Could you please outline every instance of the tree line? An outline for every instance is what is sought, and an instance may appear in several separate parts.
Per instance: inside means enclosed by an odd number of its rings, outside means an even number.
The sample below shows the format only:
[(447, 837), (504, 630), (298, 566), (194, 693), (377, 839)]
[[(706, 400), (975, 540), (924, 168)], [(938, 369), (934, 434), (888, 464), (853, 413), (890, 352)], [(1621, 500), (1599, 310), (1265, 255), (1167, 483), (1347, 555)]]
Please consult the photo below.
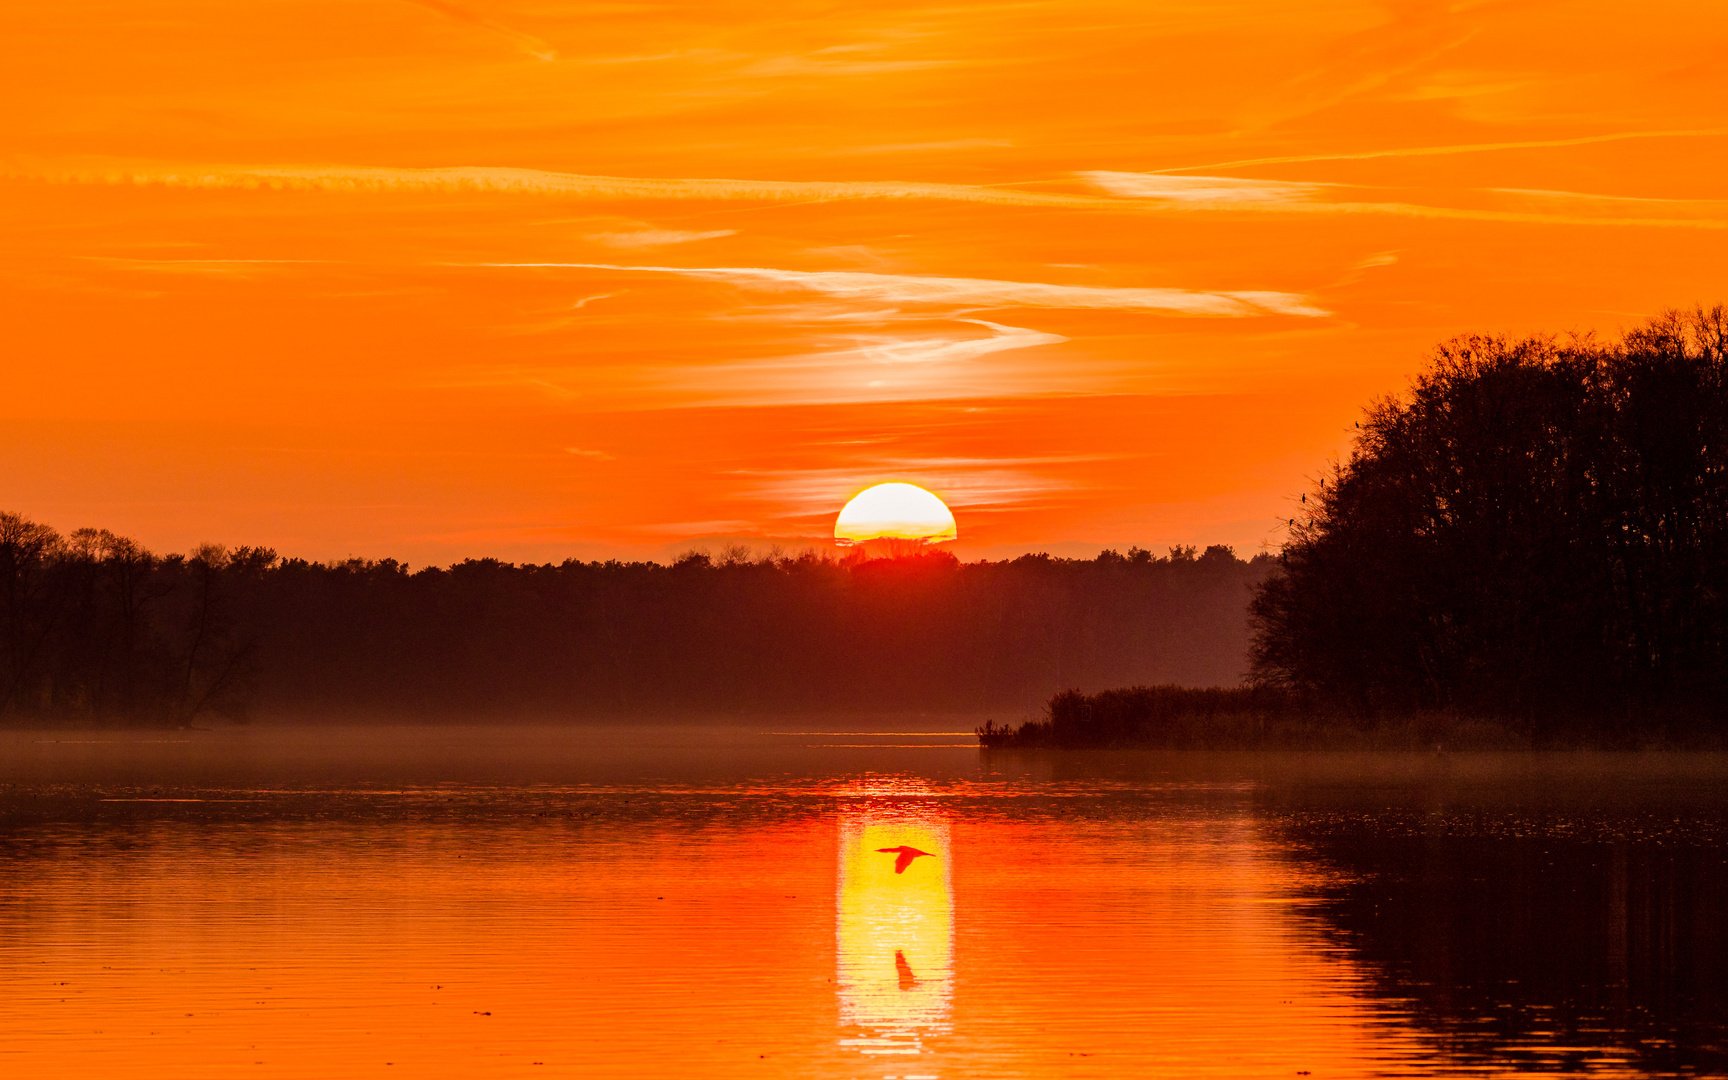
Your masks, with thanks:
[(1271, 556), (1242, 560), (1226, 547), (1178, 547), (1161, 557), (1137, 548), (1080, 561), (1033, 554), (1009, 561), (962, 563), (942, 551), (887, 558), (692, 552), (673, 562), (568, 562), (519, 565), (486, 558), (415, 570), (393, 559), (320, 562), (280, 557), (269, 548), (204, 546), (185, 554), (160, 555), (106, 531), (82, 529), (66, 535), (15, 514), (0, 514), (0, 716), (13, 723), (62, 722), (189, 724), (200, 718), (284, 717), (381, 719), (671, 715), (749, 710), (1032, 709), (1055, 688), (1135, 682), (1238, 683), (1246, 673), (1250, 589), (1273, 567)]
[(1584, 725), (1612, 731), (1708, 728), (1721, 718), (1728, 696), (1728, 311), (1719, 307), (1662, 315), (1616, 339), (1470, 336), (1440, 346), (1407, 395), (1370, 406), (1348, 456), (1306, 493), (1275, 573), (1264, 582), (1253, 604), (1256, 632), (1252, 660), (1258, 681), (1363, 713), (1439, 709), (1510, 718), (1538, 734)]

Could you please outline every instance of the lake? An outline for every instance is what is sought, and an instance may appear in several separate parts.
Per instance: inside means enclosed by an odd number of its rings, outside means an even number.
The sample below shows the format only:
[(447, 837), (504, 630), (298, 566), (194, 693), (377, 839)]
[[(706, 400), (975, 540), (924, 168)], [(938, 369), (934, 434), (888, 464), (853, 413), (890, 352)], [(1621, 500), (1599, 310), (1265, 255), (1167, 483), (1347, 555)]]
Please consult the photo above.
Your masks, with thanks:
[(1728, 1074), (1728, 755), (980, 752), (957, 725), (775, 719), (731, 727), (260, 727), (204, 732), (6, 732), (0, 742), (0, 1071), (13, 1077), (810, 1077), (814, 1078), (1427, 1076), (1542, 1071), (1609, 1076)]

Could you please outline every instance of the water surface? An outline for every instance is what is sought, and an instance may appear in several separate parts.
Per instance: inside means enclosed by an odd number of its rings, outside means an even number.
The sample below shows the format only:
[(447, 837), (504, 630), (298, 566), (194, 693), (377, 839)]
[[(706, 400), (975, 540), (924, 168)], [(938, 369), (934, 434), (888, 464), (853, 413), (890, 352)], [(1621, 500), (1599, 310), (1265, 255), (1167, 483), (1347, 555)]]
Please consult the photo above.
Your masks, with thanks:
[(1548, 1071), (1608, 1076), (1728, 1073), (1725, 829), (1728, 759), (1711, 755), (981, 754), (965, 735), (778, 720), (737, 728), (269, 728), (177, 733), (5, 733), (0, 751), (0, 1072), (17, 1076), (766, 1076), (892, 1078), (987, 1076), (1379, 1076)]

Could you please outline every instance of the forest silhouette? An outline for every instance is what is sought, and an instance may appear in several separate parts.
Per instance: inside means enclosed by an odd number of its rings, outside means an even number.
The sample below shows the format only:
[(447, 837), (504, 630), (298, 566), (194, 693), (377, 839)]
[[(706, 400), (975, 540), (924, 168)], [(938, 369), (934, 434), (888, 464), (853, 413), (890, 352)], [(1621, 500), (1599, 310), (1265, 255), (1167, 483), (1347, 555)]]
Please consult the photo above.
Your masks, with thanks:
[(1108, 551), (1089, 561), (1030, 555), (1009, 561), (964, 563), (939, 550), (893, 558), (753, 555), (743, 549), (687, 554), (671, 564), (606, 562), (516, 565), (486, 558), (415, 570), (393, 560), (322, 563), (280, 558), (268, 548), (203, 546), (190, 554), (159, 556), (109, 532), (85, 529), (64, 536), (12, 513), (0, 523), (0, 706), (10, 723), (85, 722), (186, 725), (200, 718), (445, 719), (683, 716), (754, 710), (1035, 710), (1053, 687), (1161, 680), (1198, 684), (1239, 681), (1245, 673), (1250, 590), (1271, 568), (1270, 556), (1242, 561), (1228, 548)]

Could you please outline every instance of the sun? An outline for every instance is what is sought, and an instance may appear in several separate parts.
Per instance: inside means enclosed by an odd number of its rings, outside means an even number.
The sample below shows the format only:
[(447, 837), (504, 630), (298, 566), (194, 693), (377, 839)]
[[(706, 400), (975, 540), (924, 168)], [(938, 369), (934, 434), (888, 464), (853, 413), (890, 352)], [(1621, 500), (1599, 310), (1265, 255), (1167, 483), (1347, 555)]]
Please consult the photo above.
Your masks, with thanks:
[(834, 530), (835, 538), (844, 545), (884, 539), (939, 543), (956, 539), (957, 533), (955, 519), (947, 506), (933, 493), (912, 484), (893, 482), (874, 485), (854, 496), (839, 513)]

